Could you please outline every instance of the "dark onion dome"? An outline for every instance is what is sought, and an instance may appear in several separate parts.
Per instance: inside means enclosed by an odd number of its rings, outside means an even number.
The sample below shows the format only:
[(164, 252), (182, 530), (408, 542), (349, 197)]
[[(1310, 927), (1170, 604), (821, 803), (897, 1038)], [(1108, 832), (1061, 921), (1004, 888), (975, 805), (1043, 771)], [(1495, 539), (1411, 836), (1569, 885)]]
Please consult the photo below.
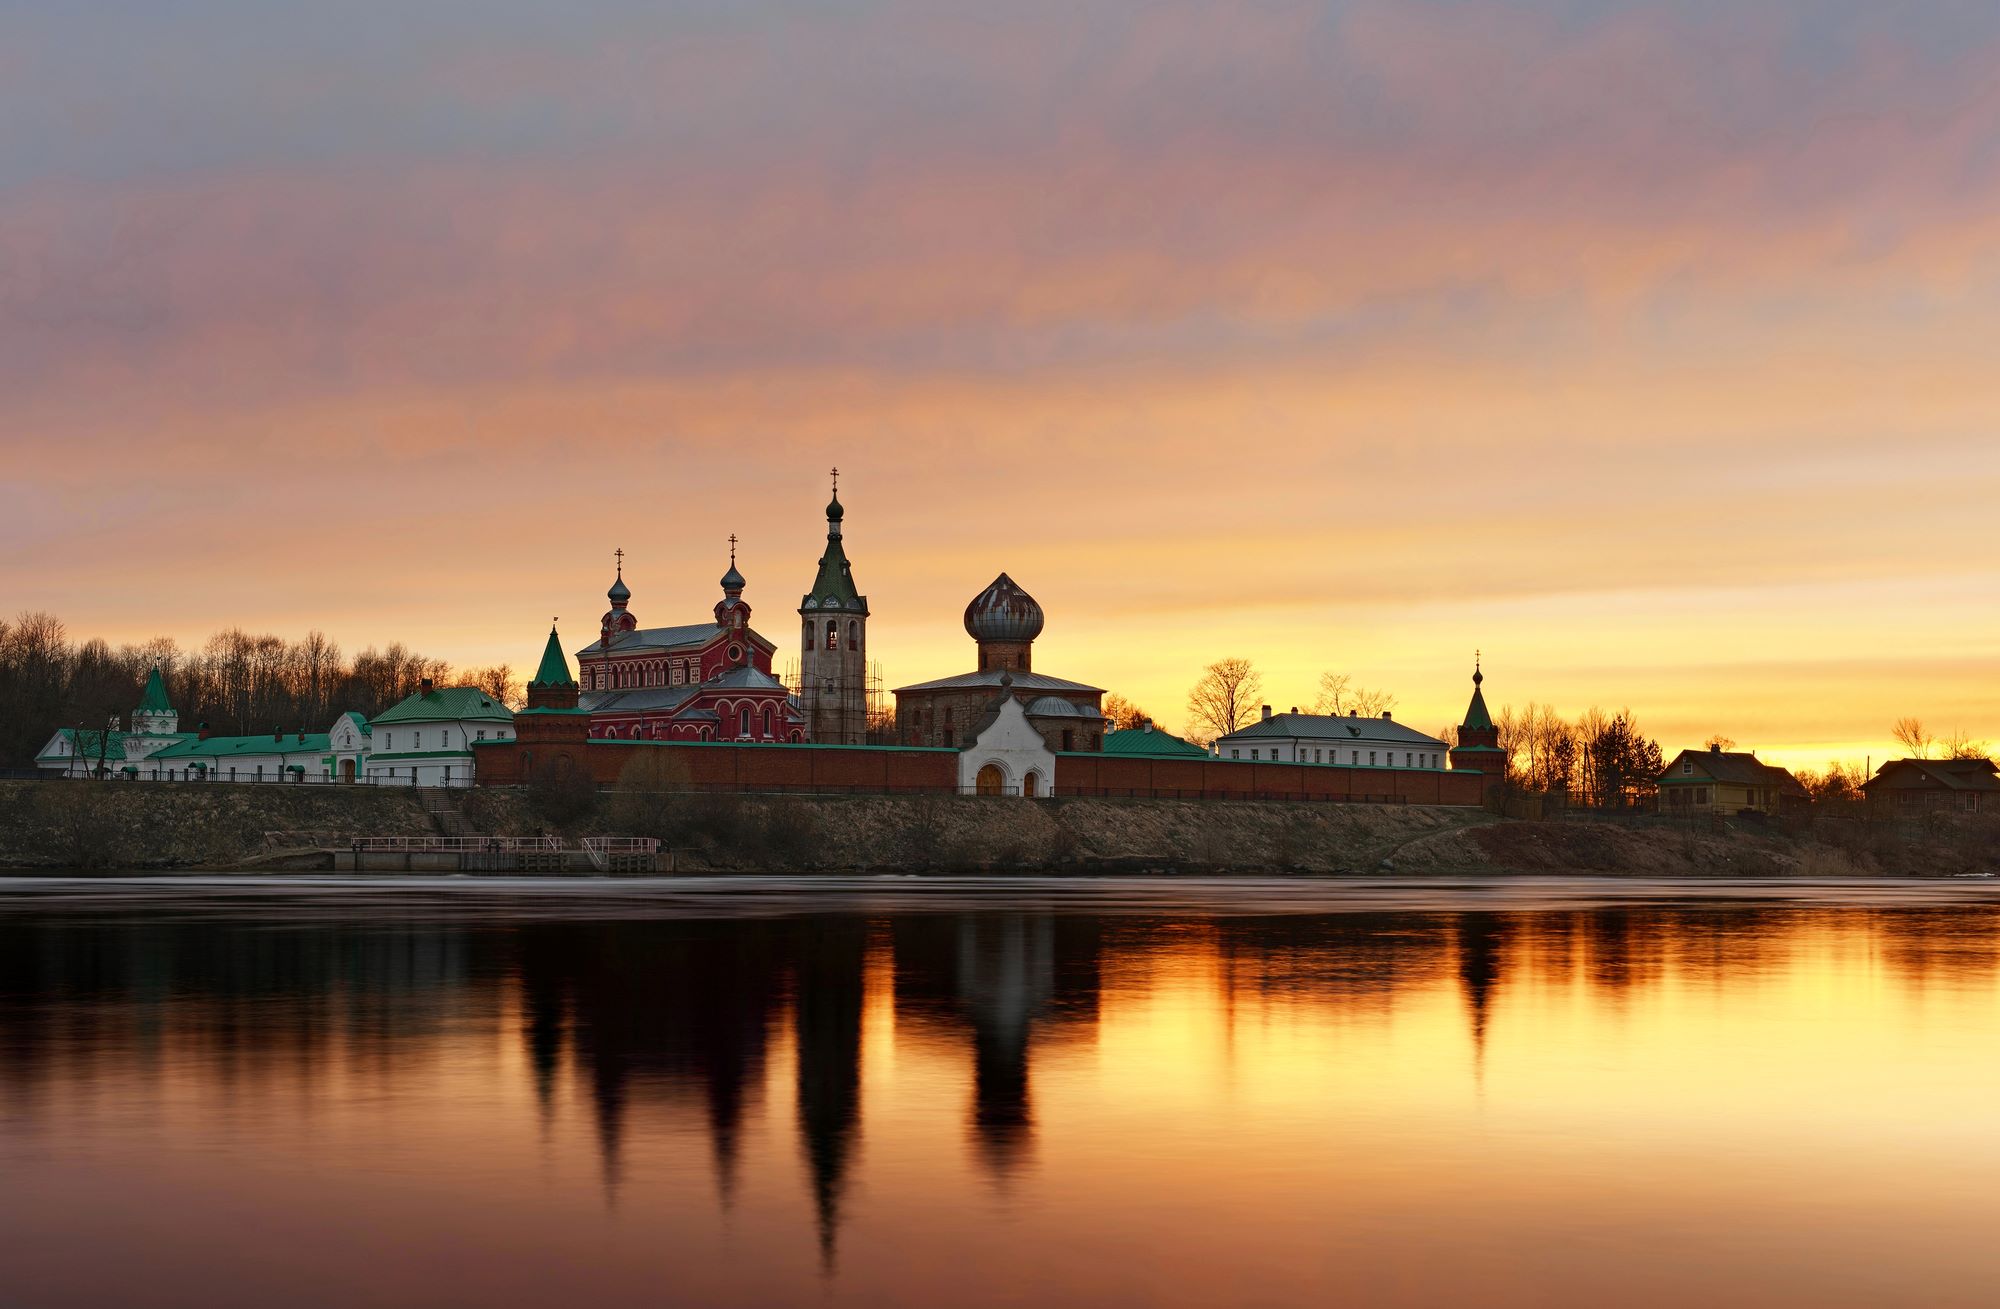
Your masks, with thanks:
[(1044, 612), (1038, 603), (1003, 572), (994, 582), (972, 600), (965, 610), (964, 625), (969, 635), (979, 642), (1032, 642), (1043, 630)]
[(624, 604), (629, 601), (631, 594), (628, 587), (622, 582), (622, 570), (607, 593), (607, 597), (616, 605)]
[(740, 591), (745, 587), (746, 582), (732, 561), (732, 564), (719, 582), (724, 591)]
[(844, 517), (844, 508), (838, 500), (836, 492), (826, 508), (826, 516), (830, 523), (839, 523)]

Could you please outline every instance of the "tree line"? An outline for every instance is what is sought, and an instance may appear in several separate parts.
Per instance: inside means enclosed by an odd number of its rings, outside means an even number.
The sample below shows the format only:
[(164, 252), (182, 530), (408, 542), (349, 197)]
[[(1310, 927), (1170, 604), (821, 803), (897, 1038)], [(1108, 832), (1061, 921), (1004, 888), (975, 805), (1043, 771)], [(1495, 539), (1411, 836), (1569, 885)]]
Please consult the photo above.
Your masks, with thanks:
[[(1511, 786), (1528, 792), (1577, 794), (1597, 804), (1615, 804), (1651, 793), (1666, 764), (1659, 744), (1639, 731), (1628, 708), (1613, 714), (1594, 706), (1574, 718), (1565, 718), (1552, 705), (1531, 703), (1522, 708), (1504, 707), (1493, 715)], [(1265, 688), (1260, 673), (1248, 659), (1233, 656), (1209, 665), (1188, 694), (1188, 739), (1204, 746), (1257, 720)], [(1941, 737), (1914, 716), (1894, 722), (1890, 734), (1911, 758), (1965, 760), (1996, 758), (1989, 743), (1957, 728)], [(1312, 711), (1319, 714), (1374, 716), (1395, 705), (1393, 695), (1358, 686), (1348, 674), (1323, 672)], [(1868, 770), (1858, 762), (1833, 761), (1824, 769), (1795, 772), (1795, 779), (1814, 800), (1859, 800)], [(1124, 698), (1112, 695), (1104, 702), (1115, 727), (1139, 726), (1147, 716)], [(1718, 734), (1703, 744), (1734, 751), (1737, 742)], [(1457, 726), (1447, 725), (1433, 734), (1455, 746)]]
[(371, 718), (419, 689), (426, 678), (438, 685), (475, 685), (513, 707), (520, 703), (521, 685), (506, 664), (455, 672), (447, 661), (426, 656), (397, 642), (380, 649), (371, 646), (349, 658), (327, 635), (313, 630), (297, 641), (233, 628), (213, 634), (200, 648), (185, 650), (168, 637), (114, 647), (102, 639), (73, 640), (61, 618), (45, 612), (27, 612), (0, 622), (0, 766), (23, 769), (58, 728), (127, 728), (151, 667), (159, 666), (183, 732), (205, 723), (218, 736), (325, 730), (339, 713), (353, 710)]
[[(1511, 786), (1543, 793), (1579, 794), (1598, 804), (1620, 804), (1650, 793), (1665, 765), (1658, 742), (1642, 734), (1628, 708), (1614, 714), (1594, 706), (1573, 719), (1564, 717), (1552, 705), (1530, 704), (1521, 709), (1503, 708), (1494, 716)], [(1262, 676), (1249, 659), (1230, 657), (1210, 665), (1190, 690), (1187, 704), (1188, 738), (1204, 746), (1259, 719), (1264, 689)], [(1310, 712), (1321, 715), (1375, 717), (1395, 707), (1393, 694), (1359, 685), (1348, 673), (1322, 672)], [(1456, 744), (1457, 726), (1446, 726), (1433, 734), (1448, 744)]]

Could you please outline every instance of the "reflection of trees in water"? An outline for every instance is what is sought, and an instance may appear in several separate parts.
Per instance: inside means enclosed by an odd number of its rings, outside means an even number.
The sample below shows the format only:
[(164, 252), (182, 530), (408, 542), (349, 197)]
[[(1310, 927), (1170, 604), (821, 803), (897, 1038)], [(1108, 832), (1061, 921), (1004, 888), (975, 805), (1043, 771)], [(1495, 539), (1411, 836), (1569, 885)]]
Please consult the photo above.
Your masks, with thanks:
[(1218, 919), (1213, 928), (1227, 992), (1234, 1002), (1335, 1004), (1344, 1012), (1386, 1013), (1400, 990), (1436, 980), (1450, 965), (1451, 927), (1448, 916), (1417, 913), (1358, 913), (1335, 915), (1285, 915)]
[(362, 928), (338, 923), (277, 924), (162, 920), (147, 922), (12, 917), (0, 922), (0, 1094), (26, 1104), (51, 1081), (113, 1073), (162, 1075), (167, 1057), (205, 1070), (212, 1084), (237, 1094), (261, 1093), (335, 1058), (360, 1069), (388, 1069), (403, 1053), (432, 1044), (458, 1015), (468, 977), (479, 971), (485, 943), (458, 928), (432, 925)]

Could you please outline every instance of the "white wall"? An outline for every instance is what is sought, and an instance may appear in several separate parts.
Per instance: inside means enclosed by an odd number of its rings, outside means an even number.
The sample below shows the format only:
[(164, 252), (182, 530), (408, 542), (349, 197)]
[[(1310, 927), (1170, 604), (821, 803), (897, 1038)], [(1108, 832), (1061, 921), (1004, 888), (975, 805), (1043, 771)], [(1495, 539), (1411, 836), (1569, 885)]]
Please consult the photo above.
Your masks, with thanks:
[(1035, 795), (1048, 796), (1054, 785), (1056, 757), (1030, 722), (1021, 703), (1011, 698), (1004, 703), (996, 719), (959, 756), (959, 788), (962, 794), (976, 794), (978, 773), (989, 764), (998, 764), (1005, 778), (1004, 791), (1017, 796), (1024, 793), (1024, 780), (1032, 771), (1038, 778)]

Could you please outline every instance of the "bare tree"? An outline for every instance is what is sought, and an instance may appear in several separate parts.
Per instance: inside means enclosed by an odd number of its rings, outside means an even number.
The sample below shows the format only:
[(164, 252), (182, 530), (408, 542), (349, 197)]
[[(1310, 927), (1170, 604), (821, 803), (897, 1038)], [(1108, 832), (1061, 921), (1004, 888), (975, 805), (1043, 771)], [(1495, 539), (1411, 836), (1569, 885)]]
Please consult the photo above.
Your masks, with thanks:
[(1503, 773), (1512, 774), (1519, 772), (1517, 760), (1523, 749), (1526, 732), (1522, 713), (1509, 706), (1503, 706), (1494, 717), (1498, 747), (1503, 753)]
[(1921, 721), (1913, 716), (1897, 720), (1892, 729), (1892, 734), (1895, 740), (1909, 751), (1911, 757), (1921, 759), (1928, 758), (1936, 740), (1925, 728)]
[(1952, 760), (1975, 760), (1991, 758), (1991, 748), (1987, 742), (1973, 739), (1961, 728), (1956, 728), (1941, 742), (1945, 758)]
[(1103, 702), (1102, 711), (1107, 722), (1107, 730), (1116, 731), (1141, 729), (1151, 717), (1134, 702), (1115, 692), (1106, 696)]
[(507, 663), (467, 670), (464, 676), (467, 682), (500, 703), (510, 708), (518, 708), (525, 703), (525, 688)]
[(1824, 772), (1808, 770), (1796, 774), (1796, 779), (1814, 802), (1842, 802), (1858, 800), (1862, 795), (1861, 786), (1867, 779), (1860, 763), (1832, 761)]
[(1365, 717), (1373, 717), (1393, 708), (1397, 698), (1388, 692), (1357, 686), (1349, 674), (1329, 672), (1321, 673), (1315, 712), (1330, 715), (1354, 714)]
[(1263, 690), (1261, 677), (1249, 660), (1231, 656), (1211, 664), (1191, 690), (1188, 698), (1189, 738), (1199, 744), (1206, 744), (1247, 724), (1256, 715), (1258, 700)]

